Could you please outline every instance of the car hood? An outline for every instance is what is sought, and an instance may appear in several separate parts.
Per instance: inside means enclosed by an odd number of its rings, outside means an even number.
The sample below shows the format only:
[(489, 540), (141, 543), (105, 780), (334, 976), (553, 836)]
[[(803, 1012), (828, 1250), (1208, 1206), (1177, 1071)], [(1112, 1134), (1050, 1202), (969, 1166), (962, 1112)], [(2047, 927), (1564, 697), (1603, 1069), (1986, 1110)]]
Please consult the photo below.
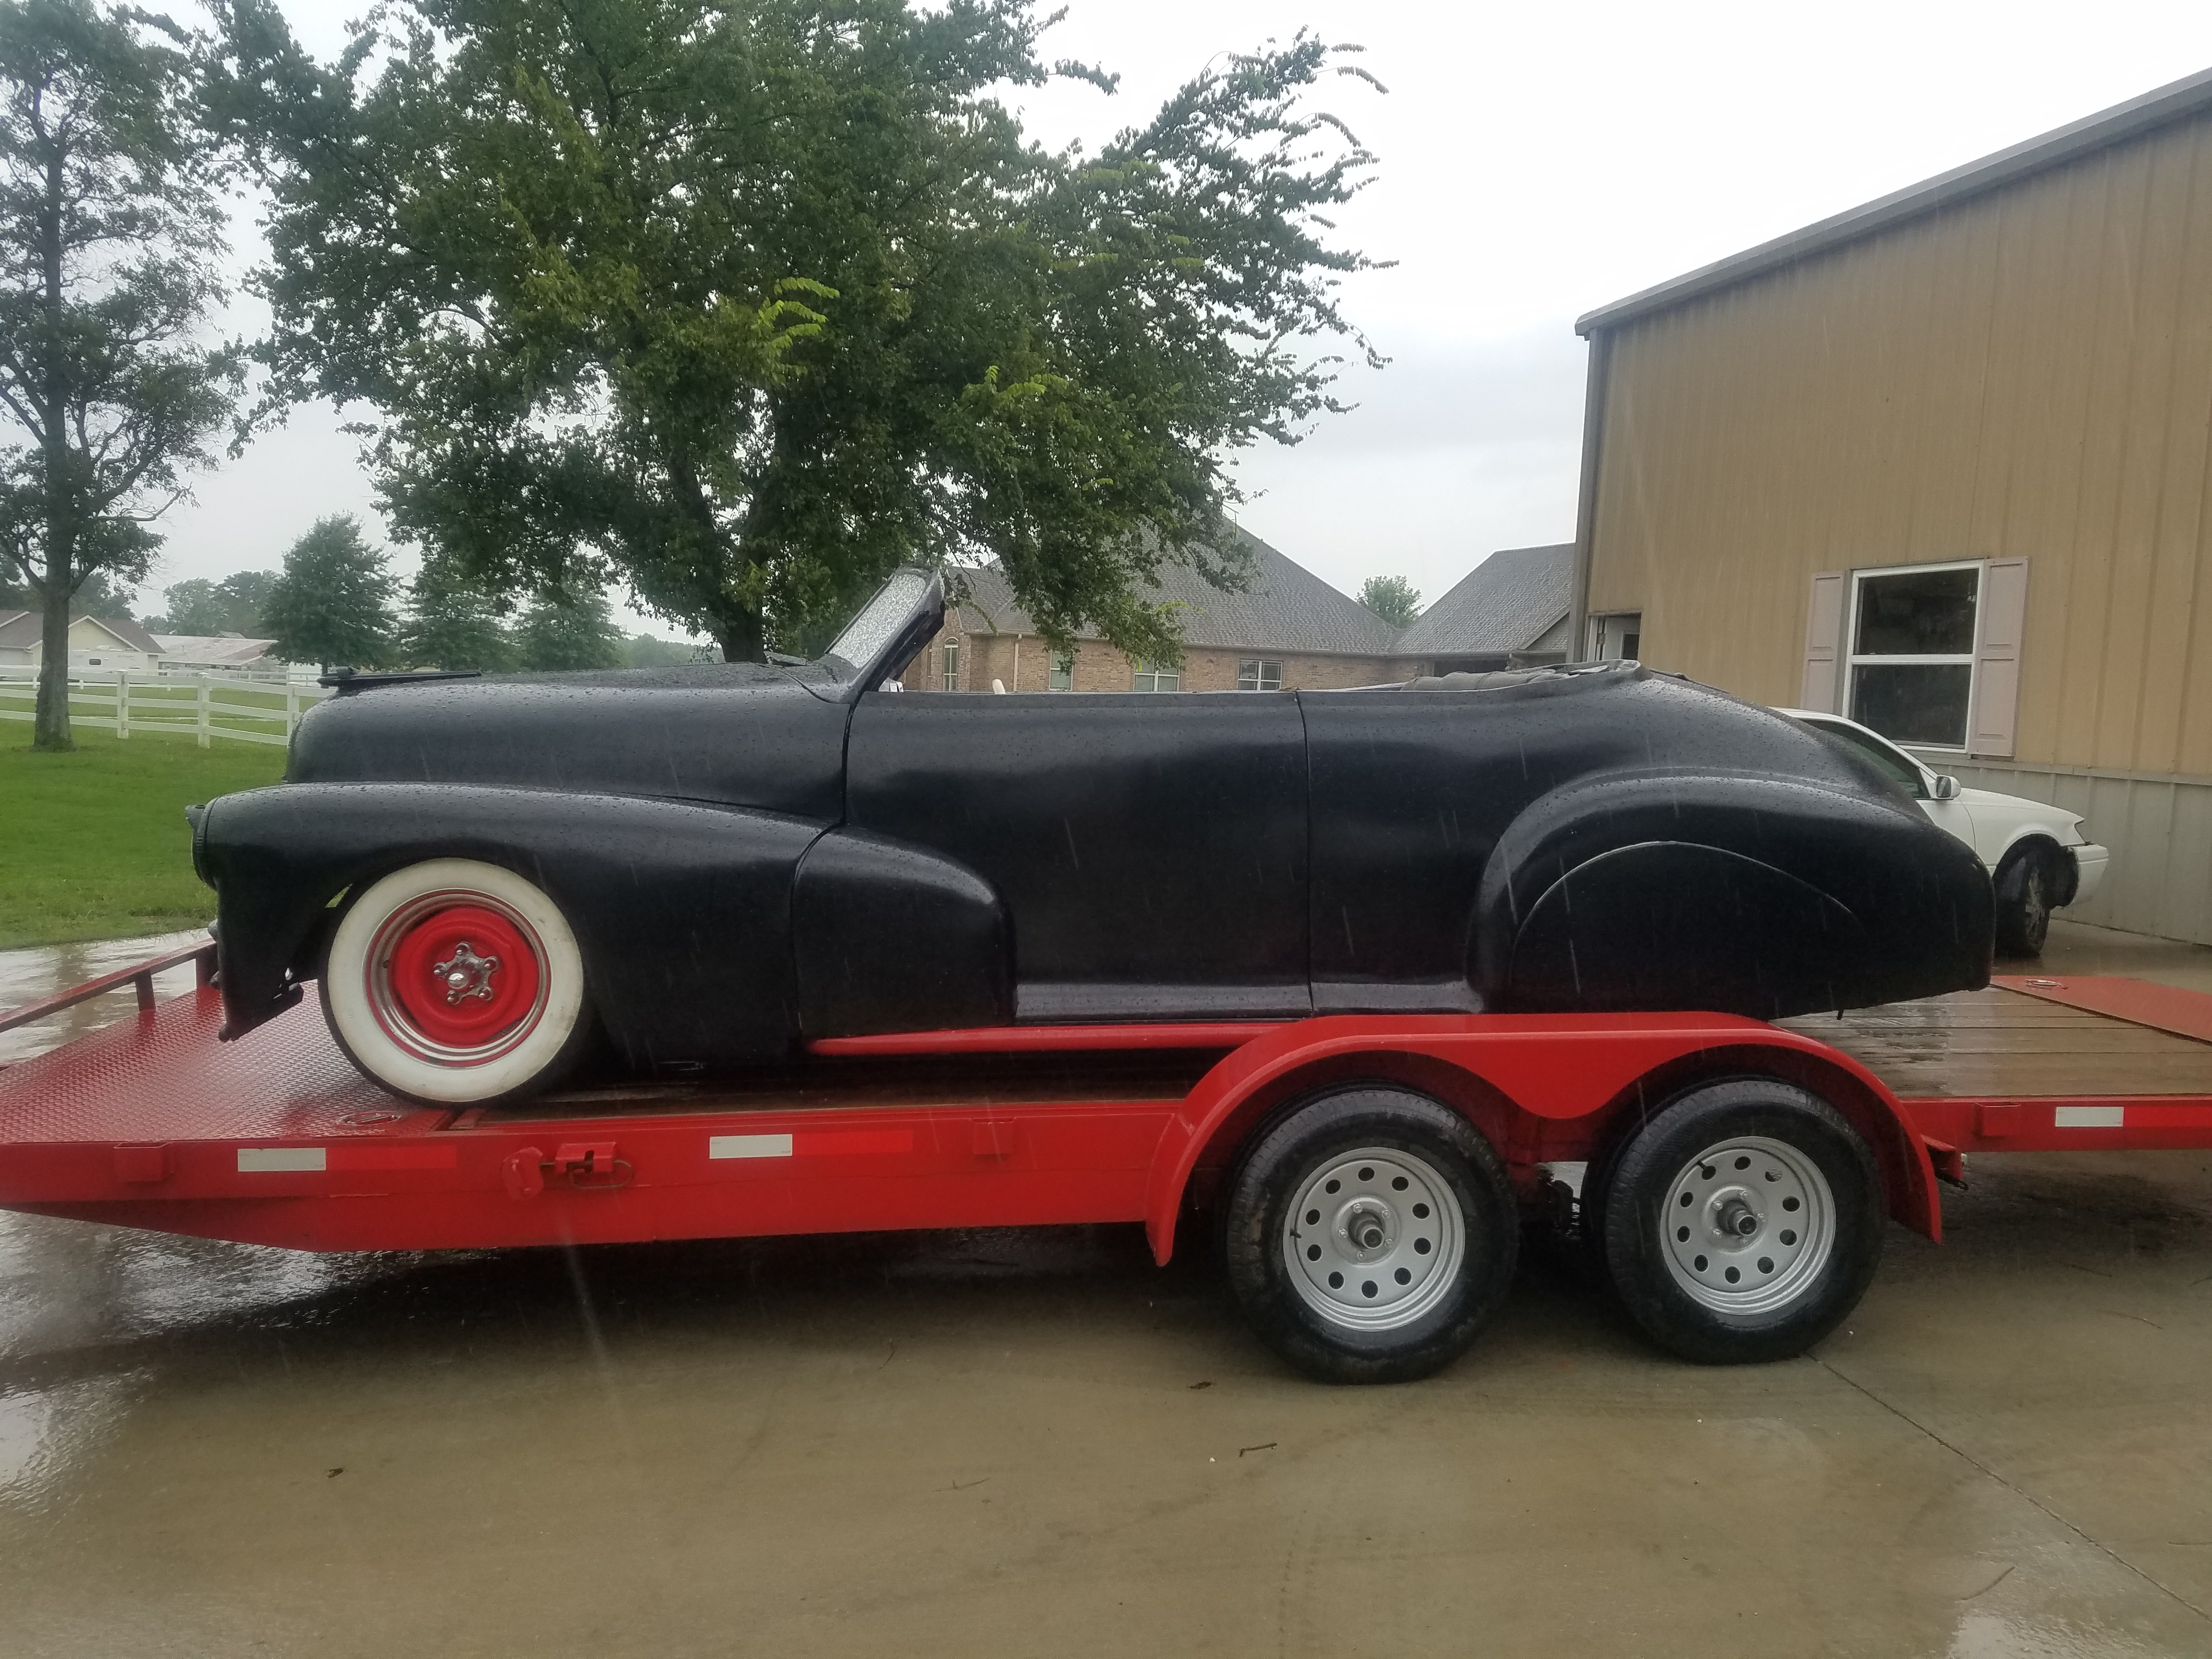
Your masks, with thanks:
[(841, 811), (842, 734), (849, 710), (825, 671), (747, 664), (698, 664), (659, 669), (375, 683), (325, 701), (306, 714), (292, 741), (287, 782), (446, 782), (692, 799), (830, 818)]
[(1978, 788), (1964, 787), (1956, 799), (1971, 810), (1977, 807), (2010, 811), (2050, 823), (2062, 823), (2078, 830), (2084, 817), (2043, 802)]

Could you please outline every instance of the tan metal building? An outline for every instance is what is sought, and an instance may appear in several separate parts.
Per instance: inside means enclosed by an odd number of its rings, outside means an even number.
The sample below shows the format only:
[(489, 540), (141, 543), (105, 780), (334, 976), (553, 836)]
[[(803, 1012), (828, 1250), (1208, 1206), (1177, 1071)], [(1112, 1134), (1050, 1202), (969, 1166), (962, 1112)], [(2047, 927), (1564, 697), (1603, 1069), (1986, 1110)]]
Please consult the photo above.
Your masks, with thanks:
[(1760, 702), (1836, 710), (1874, 726), (1969, 783), (2054, 802), (2087, 815), (2089, 833), (2114, 848), (2111, 879), (2078, 919), (2212, 943), (2212, 70), (1589, 313), (1577, 325), (1591, 344), (1573, 625), (1583, 655), (1629, 654)]

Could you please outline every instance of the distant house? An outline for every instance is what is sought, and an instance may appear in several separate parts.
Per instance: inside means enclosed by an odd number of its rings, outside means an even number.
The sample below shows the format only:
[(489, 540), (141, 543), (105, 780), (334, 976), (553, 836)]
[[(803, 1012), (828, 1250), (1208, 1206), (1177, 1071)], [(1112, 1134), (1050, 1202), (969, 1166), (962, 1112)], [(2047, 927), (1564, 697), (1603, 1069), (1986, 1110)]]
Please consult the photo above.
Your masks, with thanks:
[(187, 671), (262, 671), (281, 669), (284, 663), (269, 655), (276, 643), (275, 640), (251, 638), (232, 633), (212, 636), (152, 635), (159, 646), (164, 666)]
[(1492, 554), (1430, 607), (1397, 637), (1394, 650), (1413, 673), (1440, 674), (1455, 672), (1483, 672), (1565, 662), (1570, 647), (1575, 546), (1571, 544), (1498, 550)]
[(1264, 543), (1247, 538), (1255, 554), (1255, 580), (1243, 592), (1221, 592), (1188, 567), (1166, 568), (1148, 598), (1177, 603), (1185, 647), (1180, 668), (1162, 668), (1131, 659), (1093, 635), (1079, 635), (1073, 653), (1055, 653), (1045, 644), (996, 566), (964, 571), (967, 601), (948, 611), (945, 629), (908, 665), (902, 679), (908, 690), (1139, 691), (1323, 690), (1385, 684), (1427, 674), (1486, 671), (1565, 662), (1568, 655), (1575, 548), (1570, 544), (1496, 551), (1402, 631)]
[(1073, 653), (1055, 653), (1046, 644), (995, 566), (965, 571), (968, 601), (948, 611), (945, 629), (908, 666), (902, 679), (908, 690), (990, 691), (995, 682), (1010, 692), (1055, 690), (1132, 692), (1325, 689), (1376, 684), (1400, 677), (1393, 626), (1264, 543), (1247, 537), (1255, 556), (1254, 580), (1244, 592), (1221, 592), (1187, 567), (1165, 567), (1148, 599), (1177, 604), (1184, 649), (1179, 666), (1166, 667), (1132, 659), (1097, 636), (1079, 636)]
[[(70, 668), (152, 673), (162, 652), (154, 637), (128, 617), (96, 617), (82, 615), (71, 617), (68, 630)], [(43, 661), (42, 614), (37, 611), (19, 610), (0, 612), (0, 666), (35, 667)]]

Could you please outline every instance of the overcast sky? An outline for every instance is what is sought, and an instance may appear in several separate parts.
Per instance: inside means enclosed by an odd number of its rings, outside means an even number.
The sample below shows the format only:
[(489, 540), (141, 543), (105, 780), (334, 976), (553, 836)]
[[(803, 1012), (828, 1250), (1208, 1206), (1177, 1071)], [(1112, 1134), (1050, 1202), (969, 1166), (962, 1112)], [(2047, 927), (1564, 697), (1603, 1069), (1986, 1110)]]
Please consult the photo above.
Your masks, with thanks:
[[(1720, 3), (1420, 3), (1407, 0), (1068, 0), (1068, 18), (1046, 40), (1045, 56), (1091, 60), (1123, 76), (1118, 95), (1064, 84), (1026, 98), (1030, 128), (1043, 141), (1097, 143), (1138, 120), (1211, 58), (1309, 27), (1333, 40), (1356, 42), (1388, 94), (1347, 79), (1324, 95), (1381, 161), (1376, 179), (1340, 222), (1348, 243), (1395, 266), (1346, 280), (1347, 311), (1392, 362), (1382, 371), (1349, 370), (1343, 392), (1357, 410), (1323, 421), (1301, 446), (1253, 452), (1241, 463), (1247, 526), (1346, 592), (1373, 574), (1402, 574), (1433, 599), (1492, 550), (1571, 538), (1584, 363), (1572, 319), (1601, 304), (2212, 65), (2212, 7), (2141, 0), (2058, 4), (2031, 0), (1861, 0), (1850, 8)], [(376, 522), (371, 494), (333, 415), (303, 409), (175, 511), (149, 605), (164, 582), (276, 565), (283, 549), (323, 513), (351, 509)], [(301, 37), (326, 55), (341, 44), (350, 0), (284, 0)]]

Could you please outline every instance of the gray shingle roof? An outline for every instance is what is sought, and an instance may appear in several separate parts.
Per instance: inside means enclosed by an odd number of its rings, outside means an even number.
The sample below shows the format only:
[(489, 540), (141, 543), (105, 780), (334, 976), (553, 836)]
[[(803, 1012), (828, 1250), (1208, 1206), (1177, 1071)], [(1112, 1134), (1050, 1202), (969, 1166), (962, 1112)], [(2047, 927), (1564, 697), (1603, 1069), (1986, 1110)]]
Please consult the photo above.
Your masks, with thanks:
[[(1147, 591), (1148, 599), (1176, 602), (1185, 607), (1179, 614), (1183, 640), (1191, 646), (1377, 657), (1395, 655), (1395, 631), (1388, 623), (1258, 538), (1245, 535), (1255, 556), (1255, 580), (1245, 592), (1222, 592), (1187, 566), (1164, 567), (1158, 586)], [(1005, 576), (994, 566), (963, 572), (971, 598), (963, 608), (963, 627), (969, 632), (1036, 633), (1035, 623), (1016, 602)]]
[(240, 665), (264, 659), (276, 642), (272, 639), (246, 637), (233, 633), (212, 636), (150, 635), (164, 657), (173, 662), (190, 665)]
[(1574, 544), (1568, 544), (1495, 551), (1428, 609), (1397, 640), (1394, 653), (1410, 657), (1507, 652), (1525, 649), (1562, 619), (1571, 609)]
[[(28, 649), (40, 642), (43, 617), (39, 611), (21, 610), (0, 612), (0, 647)], [(140, 624), (126, 617), (93, 617), (95, 621), (117, 636), (130, 650), (158, 655), (161, 648)], [(86, 619), (85, 613), (72, 613), (70, 623)]]

